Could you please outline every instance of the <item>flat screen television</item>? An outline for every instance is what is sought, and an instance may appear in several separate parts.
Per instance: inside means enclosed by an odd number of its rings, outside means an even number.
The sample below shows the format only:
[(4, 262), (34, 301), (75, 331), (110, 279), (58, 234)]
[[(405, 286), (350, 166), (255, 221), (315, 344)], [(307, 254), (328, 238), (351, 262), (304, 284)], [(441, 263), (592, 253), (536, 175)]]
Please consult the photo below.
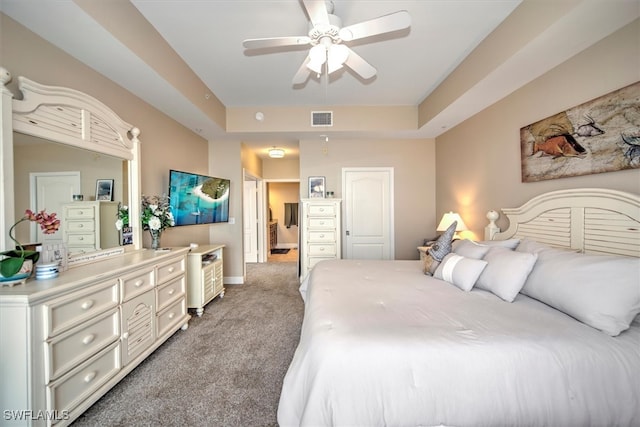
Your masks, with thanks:
[(176, 226), (218, 223), (229, 222), (229, 206), (230, 180), (193, 173), (174, 170), (170, 170), (169, 185), (169, 202)]

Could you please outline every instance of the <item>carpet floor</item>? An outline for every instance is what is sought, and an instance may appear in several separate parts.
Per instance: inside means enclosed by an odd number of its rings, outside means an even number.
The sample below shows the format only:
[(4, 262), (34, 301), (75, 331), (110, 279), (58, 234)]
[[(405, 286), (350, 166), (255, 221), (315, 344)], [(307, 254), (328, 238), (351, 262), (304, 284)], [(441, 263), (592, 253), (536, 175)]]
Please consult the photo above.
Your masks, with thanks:
[(217, 298), (207, 305), (202, 317), (193, 316), (186, 331), (179, 330), (166, 342), (73, 423), (73, 427), (90, 426), (277, 426), (276, 413), (283, 379), (298, 342), (304, 309), (298, 289), (297, 266), (295, 262), (247, 264), (247, 282), (242, 285), (227, 285), (224, 299)]

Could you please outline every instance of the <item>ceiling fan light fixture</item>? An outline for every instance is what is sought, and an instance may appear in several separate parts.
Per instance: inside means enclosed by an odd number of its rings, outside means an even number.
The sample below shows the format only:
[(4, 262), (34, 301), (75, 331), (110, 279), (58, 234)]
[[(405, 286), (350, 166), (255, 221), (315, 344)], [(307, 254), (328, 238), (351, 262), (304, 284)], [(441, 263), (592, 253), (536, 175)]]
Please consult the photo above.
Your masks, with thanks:
[(285, 154), (285, 153), (284, 149), (274, 147), (270, 148), (268, 152), (269, 157), (272, 158), (283, 158)]
[(342, 68), (347, 59), (349, 55), (349, 50), (346, 46), (338, 44), (334, 44), (329, 47), (327, 54), (328, 73), (330, 74)]

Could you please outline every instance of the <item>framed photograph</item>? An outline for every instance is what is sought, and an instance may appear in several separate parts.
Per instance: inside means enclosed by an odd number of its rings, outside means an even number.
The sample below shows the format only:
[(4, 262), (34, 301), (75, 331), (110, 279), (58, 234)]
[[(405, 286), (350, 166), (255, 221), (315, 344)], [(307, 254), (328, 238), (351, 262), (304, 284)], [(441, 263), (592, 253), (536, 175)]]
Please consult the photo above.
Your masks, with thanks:
[(133, 244), (133, 230), (131, 226), (124, 226), (122, 229), (121, 233), (122, 237), (122, 241), (121, 243), (123, 246)]
[(325, 177), (314, 176), (316, 177), (309, 177), (309, 198), (325, 198)]
[(96, 200), (101, 201), (113, 201), (113, 195), (114, 179), (98, 179), (96, 186)]

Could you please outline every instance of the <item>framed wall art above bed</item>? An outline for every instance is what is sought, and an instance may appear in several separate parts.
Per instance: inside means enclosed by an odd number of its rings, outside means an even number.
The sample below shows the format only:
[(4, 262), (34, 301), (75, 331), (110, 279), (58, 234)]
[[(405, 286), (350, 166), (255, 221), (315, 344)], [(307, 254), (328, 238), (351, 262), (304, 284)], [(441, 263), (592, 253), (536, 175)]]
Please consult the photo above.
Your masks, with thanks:
[(522, 175), (522, 182), (532, 182), (567, 177), (615, 171), (640, 167), (640, 115), (637, 110), (640, 103), (640, 81), (633, 84), (528, 125), (520, 129), (520, 136)]

